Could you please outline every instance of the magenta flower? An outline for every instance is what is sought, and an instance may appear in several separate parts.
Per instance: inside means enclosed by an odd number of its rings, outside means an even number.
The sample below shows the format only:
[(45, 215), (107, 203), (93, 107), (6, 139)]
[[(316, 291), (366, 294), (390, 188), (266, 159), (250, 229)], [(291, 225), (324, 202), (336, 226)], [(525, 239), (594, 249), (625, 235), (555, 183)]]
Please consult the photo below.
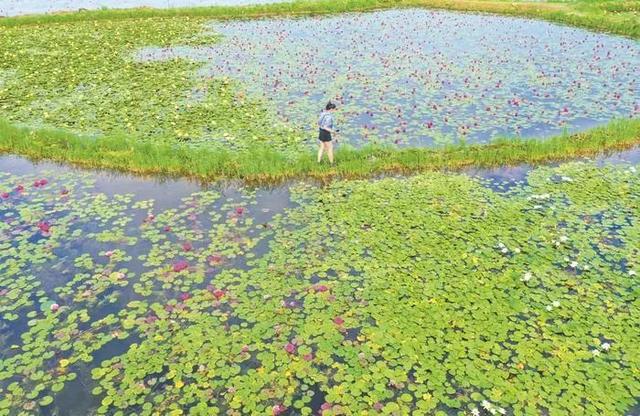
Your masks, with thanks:
[(55, 313), (56, 312), (58, 311), (60, 307), (57, 303), (53, 303), (50, 307), (50, 310)]
[(187, 252), (191, 251), (193, 247), (191, 243), (190, 242), (186, 242), (182, 244), (183, 251)]
[(4, 199), (8, 199), (9, 197), (10, 196), (8, 192), (4, 192), (0, 194), (0, 198)]
[(24, 191), (24, 187), (23, 185), (19, 185), (14, 189), (18, 192), (22, 192)]
[(0, 289), (0, 297), (1, 297), (5, 296), (8, 292), (8, 289), (4, 288), (2, 289)]
[(288, 342), (284, 348), (287, 353), (291, 354), (295, 353), (296, 349), (296, 347), (293, 343), (289, 342), (289, 344)]
[(333, 321), (336, 325), (340, 326), (344, 324), (344, 319), (342, 317), (338, 316), (334, 318)]
[(280, 404), (279, 404), (272, 406), (272, 415), (274, 416), (278, 416), (285, 412), (287, 409), (284, 405)]
[(332, 404), (326, 402), (322, 404), (320, 408), (322, 412), (329, 410), (333, 407)]
[(318, 284), (317, 284), (313, 286), (313, 290), (317, 291), (315, 292), (320, 292), (320, 293), (328, 291), (329, 289), (326, 285)]
[(311, 361), (315, 358), (314, 357), (312, 353), (308, 353), (304, 355), (303, 354), (303, 359), (306, 361)]
[(165, 232), (170, 232), (172, 230), (170, 226), (165, 226), (164, 229)]
[(179, 299), (184, 302), (185, 301), (191, 298), (191, 294), (184, 292), (179, 295)]
[(173, 265), (173, 271), (176, 272), (180, 272), (188, 268), (189, 266), (189, 264), (184, 260), (180, 260)]
[(113, 256), (114, 252), (110, 250), (110, 251), (105, 252), (105, 256), (108, 257), (109, 257)]
[(44, 234), (48, 234), (50, 231), (51, 226), (50, 225), (48, 222), (44, 221), (40, 222), (37, 226), (38, 227), (40, 231)]
[(237, 215), (242, 215), (244, 212), (244, 208), (242, 207), (237, 207), (236, 206), (235, 211)]

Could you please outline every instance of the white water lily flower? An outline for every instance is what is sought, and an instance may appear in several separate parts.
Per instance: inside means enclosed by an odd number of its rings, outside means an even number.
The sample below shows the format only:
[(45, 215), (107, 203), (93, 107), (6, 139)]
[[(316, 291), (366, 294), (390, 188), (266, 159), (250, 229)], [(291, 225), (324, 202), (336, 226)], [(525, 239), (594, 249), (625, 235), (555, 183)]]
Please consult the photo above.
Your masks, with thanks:
[(577, 268), (578, 267), (578, 263), (575, 261), (573, 261), (570, 263), (570, 267), (575, 268)]
[(475, 408), (471, 410), (471, 415), (474, 416), (478, 416), (480, 415), (480, 411), (476, 408)]
[(505, 248), (502, 248), (501, 252), (506, 254), (509, 251), (508, 248), (504, 247)]
[(490, 402), (486, 400), (484, 400), (481, 402), (481, 406), (486, 409), (488, 409), (492, 407)]
[(536, 209), (540, 209), (545, 208), (541, 205), (536, 205), (532, 208)]
[(521, 252), (521, 249), (516, 247), (515, 249), (514, 247), (514, 252), (517, 254)]
[(562, 235), (561, 237), (560, 235), (560, 240), (561, 242), (565, 242), (568, 241), (568, 237), (566, 235)]
[(562, 181), (569, 182), (573, 182), (573, 179), (571, 177), (565, 176), (563, 176), (561, 177)]
[(607, 351), (611, 348), (611, 344), (606, 342), (602, 344), (601, 347), (603, 350)]
[(553, 307), (558, 307), (560, 306), (560, 302), (556, 300), (557, 301), (553, 301), (553, 304), (552, 302)]
[(632, 166), (632, 167), (629, 168), (630, 171), (634, 173), (636, 172), (636, 168)]
[(546, 308), (547, 311), (552, 311), (553, 307), (552, 305), (547, 305)]
[(502, 408), (498, 408), (498, 412), (503, 415), (507, 414), (506, 413), (506, 409)]
[(629, 270), (628, 273), (629, 276), (635, 276), (636, 274), (637, 273), (633, 270)]
[(501, 242), (499, 242), (498, 245), (499, 248), (505, 248), (505, 245)]
[(583, 265), (583, 268), (585, 271), (590, 269), (590, 266), (589, 265), (585, 265), (584, 267)]
[(591, 351), (593, 356), (595, 357), (600, 355), (600, 351), (596, 349), (595, 349)]
[(525, 282), (528, 282), (533, 277), (531, 272), (526, 272), (521, 280)]

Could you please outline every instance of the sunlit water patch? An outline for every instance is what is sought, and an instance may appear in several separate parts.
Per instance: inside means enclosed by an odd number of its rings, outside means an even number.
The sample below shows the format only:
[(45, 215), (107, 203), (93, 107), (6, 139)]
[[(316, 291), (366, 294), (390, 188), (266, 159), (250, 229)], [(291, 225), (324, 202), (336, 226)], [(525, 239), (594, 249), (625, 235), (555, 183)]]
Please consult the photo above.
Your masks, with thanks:
[(504, 17), (421, 10), (393, 10), (373, 13), (298, 19), (277, 19), (212, 23), (211, 30), (225, 36), (220, 43), (205, 47), (148, 48), (139, 52), (138, 59), (149, 60), (188, 57), (205, 63), (200, 77), (228, 76), (242, 81), (248, 93), (263, 97), (283, 119), (307, 129), (310, 137), (315, 139), (317, 114), (327, 101), (335, 100), (340, 108), (338, 119), (342, 137), (357, 146), (375, 140), (399, 144), (430, 145), (463, 141), (483, 143), (496, 136), (542, 136), (588, 128), (615, 118), (639, 116), (640, 112), (640, 78), (636, 75), (640, 62), (640, 45), (634, 41), (536, 21)]
[(638, 299), (640, 174), (632, 162), (638, 153), (629, 153), (608, 161), (569, 163), (558, 166), (454, 174), (433, 173), (407, 178), (336, 182), (323, 188), (302, 182), (268, 190), (229, 185), (200, 186), (186, 181), (159, 181), (63, 169), (52, 165), (34, 166), (20, 158), (0, 158), (0, 415), (13, 414), (268, 414), (272, 415), (380, 413), (387, 414), (547, 414), (624, 415), (640, 397), (640, 378), (636, 370), (640, 323), (632, 307)]
[(50, 13), (64, 11), (74, 11), (83, 9), (122, 8), (150, 7), (159, 8), (188, 7), (215, 6), (236, 6), (252, 4), (261, 4), (281, 2), (286, 0), (0, 0), (0, 16), (13, 16), (40, 13)]

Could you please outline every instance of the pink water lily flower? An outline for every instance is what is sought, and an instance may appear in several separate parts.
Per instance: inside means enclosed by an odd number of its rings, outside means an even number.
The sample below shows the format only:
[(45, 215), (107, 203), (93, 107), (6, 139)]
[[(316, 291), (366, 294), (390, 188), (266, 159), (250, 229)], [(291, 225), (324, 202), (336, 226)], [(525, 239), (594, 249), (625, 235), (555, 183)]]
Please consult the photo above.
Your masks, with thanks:
[(45, 221), (41, 221), (43, 222), (38, 223), (37, 227), (38, 227), (40, 231), (44, 234), (48, 234), (50, 231), (51, 227), (49, 223)]
[(308, 353), (304, 355), (303, 354), (303, 359), (306, 361), (311, 361), (315, 358), (314, 357), (313, 353)]
[(188, 262), (184, 260), (180, 260), (173, 265), (173, 271), (176, 272), (180, 272), (187, 269), (189, 266)]
[(333, 321), (336, 325), (340, 326), (344, 324), (344, 319), (342, 317), (338, 316), (334, 318)]
[(296, 349), (296, 347), (293, 343), (289, 342), (289, 344), (288, 342), (284, 348), (287, 353), (291, 354), (295, 353)]
[(242, 207), (237, 207), (236, 206), (235, 211), (237, 215), (242, 215), (244, 212), (244, 208)]
[(0, 198), (4, 199), (8, 199), (10, 195), (8, 192), (3, 192), (0, 194)]
[(278, 416), (285, 412), (288, 409), (282, 404), (277, 404), (272, 407), (272, 415), (274, 416)]
[(187, 252), (192, 250), (193, 248), (192, 244), (190, 242), (186, 242), (182, 244), (183, 251)]
[(24, 186), (22, 185), (18, 185), (15, 189), (15, 191), (19, 192), (23, 192), (24, 190)]
[(189, 293), (184, 292), (179, 295), (179, 299), (184, 302), (185, 301), (191, 298), (191, 294)]
[(58, 311), (60, 307), (57, 303), (53, 303), (50, 307), (50, 310), (55, 313), (56, 312)]
[(325, 285), (319, 284), (315, 284), (312, 289), (316, 292), (318, 292), (320, 293), (328, 291), (330, 289)]

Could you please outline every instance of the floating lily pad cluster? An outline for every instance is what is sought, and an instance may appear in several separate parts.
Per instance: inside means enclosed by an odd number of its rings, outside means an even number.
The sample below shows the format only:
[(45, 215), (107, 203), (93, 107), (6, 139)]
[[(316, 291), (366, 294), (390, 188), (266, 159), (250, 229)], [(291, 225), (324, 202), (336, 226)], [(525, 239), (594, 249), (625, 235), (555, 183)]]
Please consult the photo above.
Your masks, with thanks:
[(592, 163), (573, 163), (554, 168), (537, 168), (521, 183), (500, 185), (463, 175), (432, 173), (405, 179), (337, 182), (324, 188), (299, 183), (291, 188), (294, 206), (263, 224), (253, 191), (230, 199), (211, 189), (192, 194), (174, 208), (157, 210), (152, 201), (139, 201), (129, 195), (108, 196), (94, 193), (90, 183), (74, 175), (57, 178), (2, 176), (0, 307), (0, 414), (36, 414), (69, 405), (69, 397), (87, 393), (81, 412), (103, 414), (324, 414), (435, 414), (439, 415), (538, 414), (576, 415), (624, 414), (640, 399), (640, 321), (634, 309), (638, 300), (640, 173), (629, 165), (599, 167)]
[(481, 15), (412, 9), (300, 19), (274, 19), (216, 22), (211, 25), (212, 32), (223, 35), (222, 41), (208, 47), (202, 46), (145, 49), (139, 54), (142, 61), (187, 58), (206, 63), (200, 72), (204, 80), (224, 75), (240, 81), (250, 96), (258, 96), (275, 107), (282, 120), (305, 127), (314, 135), (317, 115), (327, 101), (334, 100), (341, 109), (339, 119), (344, 138), (356, 145), (377, 141), (409, 145), (430, 145), (457, 142), (485, 142), (497, 136), (542, 137), (568, 130), (584, 129), (614, 119), (640, 115), (640, 85), (636, 74), (640, 63), (640, 49), (637, 42), (536, 21)]
[[(283, 148), (294, 146), (299, 140), (292, 128), (276, 120), (264, 105), (243, 93), (233, 81), (222, 76), (201, 80), (193, 76), (200, 64), (186, 60), (177, 59), (162, 63), (135, 63), (131, 55), (142, 46), (167, 47), (171, 45), (214, 44), (220, 37), (207, 35), (203, 28), (206, 20), (190, 18), (153, 18), (146, 19), (105, 20), (54, 24), (20, 26), (1, 29), (0, 44), (0, 116), (17, 123), (38, 127), (54, 127), (91, 135), (123, 135), (154, 142), (162, 141), (194, 143), (205, 138), (208, 145), (241, 148), (276, 137), (275, 146)], [(194, 94), (203, 97), (197, 103), (193, 99)]]

